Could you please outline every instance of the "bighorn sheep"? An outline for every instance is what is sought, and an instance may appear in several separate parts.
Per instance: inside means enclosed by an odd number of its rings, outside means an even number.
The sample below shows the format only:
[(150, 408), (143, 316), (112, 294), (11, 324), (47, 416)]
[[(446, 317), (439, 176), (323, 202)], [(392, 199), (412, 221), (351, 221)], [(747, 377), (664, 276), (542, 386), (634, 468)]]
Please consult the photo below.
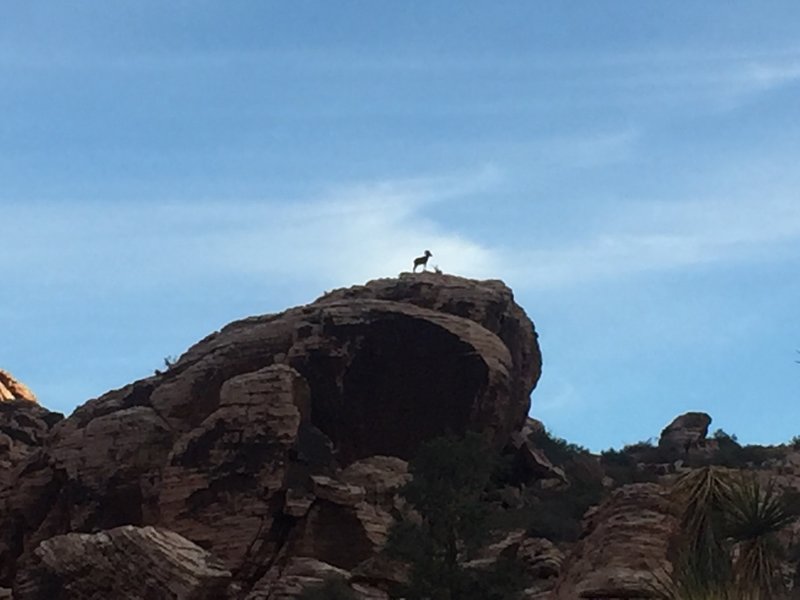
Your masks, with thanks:
[(413, 272), (416, 272), (416, 268), (421, 265), (423, 267), (423, 271), (425, 271), (427, 266), (427, 262), (430, 257), (434, 255), (428, 250), (426, 250), (423, 256), (414, 259)]

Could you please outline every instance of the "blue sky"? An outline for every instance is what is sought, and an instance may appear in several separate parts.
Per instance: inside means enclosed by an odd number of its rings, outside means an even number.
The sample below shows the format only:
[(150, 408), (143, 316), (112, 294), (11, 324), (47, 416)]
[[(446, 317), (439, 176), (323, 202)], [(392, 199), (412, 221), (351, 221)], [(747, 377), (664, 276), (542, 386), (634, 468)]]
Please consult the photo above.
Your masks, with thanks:
[(0, 364), (30, 385), (47, 407), (66, 412), (87, 399), (151, 373), (163, 361), (233, 319), (309, 302), (326, 290), (399, 273), (426, 247), (444, 271), (471, 277), (504, 279), (536, 323), (546, 364), (531, 412), (557, 434), (596, 450), (653, 437), (678, 413), (702, 409), (746, 443), (778, 443), (800, 433), (800, 280), (800, 47), (798, 2), (403, 2), (11, 1), (0, 4), (0, 260), (5, 292), (0, 299)]

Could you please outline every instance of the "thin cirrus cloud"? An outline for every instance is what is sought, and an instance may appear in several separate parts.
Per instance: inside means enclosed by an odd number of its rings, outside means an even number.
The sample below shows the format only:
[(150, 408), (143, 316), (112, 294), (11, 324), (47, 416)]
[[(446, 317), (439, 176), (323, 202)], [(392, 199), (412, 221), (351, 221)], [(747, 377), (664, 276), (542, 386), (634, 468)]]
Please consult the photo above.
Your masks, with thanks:
[(243, 275), (273, 275), (296, 280), (314, 281), (322, 285), (339, 285), (410, 270), (412, 258), (427, 248), (434, 248), (436, 257), (447, 261), (446, 270), (474, 277), (487, 277), (496, 269), (495, 254), (485, 246), (443, 226), (426, 215), (426, 209), (437, 203), (452, 201), (485, 188), (498, 174), (488, 167), (468, 176), (388, 181), (340, 188), (323, 194), (319, 199), (293, 202), (253, 201), (223, 201), (192, 203), (77, 203), (16, 205), (5, 209), (5, 218), (14, 225), (7, 236), (2, 265), (20, 282), (61, 286), (134, 287), (138, 288)]
[(444, 271), (479, 278), (502, 276), (516, 287), (546, 289), (624, 277), (632, 274), (735, 260), (782, 259), (781, 245), (790, 247), (800, 239), (800, 204), (787, 194), (764, 199), (749, 198), (641, 202), (601, 213), (601, 221), (589, 232), (568, 232), (548, 246), (524, 246), (503, 231), (489, 230), (479, 237), (467, 235), (430, 214), (437, 205), (457, 204), (478, 196), (490, 197), (502, 179), (496, 169), (486, 168), (475, 174), (378, 182), (344, 187), (323, 193), (319, 199), (294, 202), (225, 202), (177, 203), (20, 205), (4, 211), (12, 226), (6, 235), (3, 268), (30, 284), (124, 286), (148, 287), (240, 275), (274, 276), (326, 286), (341, 285), (410, 270), (412, 257), (428, 248), (435, 253), (430, 265), (440, 265)]
[(800, 241), (800, 205), (791, 198), (774, 199), (704, 200), (685, 202), (651, 202), (629, 208), (628, 214), (607, 220), (601, 234), (579, 237), (558, 246), (518, 253), (519, 259), (513, 270), (513, 277), (535, 288), (556, 288), (597, 280), (618, 278), (644, 272), (681, 268), (738, 260), (779, 260), (793, 256), (791, 248)]

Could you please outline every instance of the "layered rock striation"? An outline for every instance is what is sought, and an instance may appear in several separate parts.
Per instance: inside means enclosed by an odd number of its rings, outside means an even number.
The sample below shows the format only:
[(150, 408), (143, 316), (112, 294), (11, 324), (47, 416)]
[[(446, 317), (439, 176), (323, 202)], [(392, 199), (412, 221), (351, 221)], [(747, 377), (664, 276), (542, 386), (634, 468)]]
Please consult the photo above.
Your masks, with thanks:
[(607, 501), (586, 515), (583, 536), (565, 563), (553, 596), (553, 600), (649, 598), (658, 584), (658, 575), (671, 570), (668, 554), (670, 541), (677, 528), (677, 518), (671, 509), (668, 489), (655, 483), (639, 483), (618, 488)]

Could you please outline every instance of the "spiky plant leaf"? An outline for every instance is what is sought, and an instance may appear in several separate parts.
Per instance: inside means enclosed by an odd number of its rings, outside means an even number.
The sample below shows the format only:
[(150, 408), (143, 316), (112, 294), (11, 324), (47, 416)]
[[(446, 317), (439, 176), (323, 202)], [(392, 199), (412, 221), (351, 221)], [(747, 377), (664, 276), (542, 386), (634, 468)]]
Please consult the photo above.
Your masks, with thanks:
[(682, 533), (681, 545), (683, 549), (683, 557), (679, 569), (683, 578), (694, 581), (707, 590), (721, 590), (731, 579), (731, 560), (723, 529), (724, 519), (723, 512), (732, 492), (732, 476), (729, 470), (713, 466), (708, 466), (690, 472), (680, 478), (675, 485), (674, 492), (677, 503), (681, 508), (680, 528)]
[(780, 546), (775, 535), (791, 522), (794, 518), (784, 502), (782, 494), (771, 481), (763, 486), (754, 476), (740, 477), (732, 489), (725, 512), (727, 533), (736, 544), (737, 557), (734, 566), (734, 579), (740, 590), (755, 599), (768, 599), (776, 597), (784, 590), (779, 575)]

